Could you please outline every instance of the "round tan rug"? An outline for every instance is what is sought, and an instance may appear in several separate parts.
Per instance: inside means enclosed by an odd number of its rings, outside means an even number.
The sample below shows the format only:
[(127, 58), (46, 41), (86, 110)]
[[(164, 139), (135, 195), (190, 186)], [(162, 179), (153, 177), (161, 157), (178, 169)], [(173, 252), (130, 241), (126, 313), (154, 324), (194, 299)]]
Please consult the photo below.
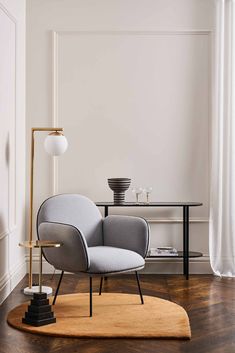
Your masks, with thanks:
[(15, 308), (9, 313), (7, 321), (12, 326), (18, 329), (34, 333), (54, 336), (73, 337), (87, 337), (91, 338), (98, 337), (115, 338), (113, 337), (138, 338), (167, 338), (188, 339), (191, 337), (191, 333), (188, 316), (184, 309), (180, 306), (169, 301), (149, 296), (144, 296), (145, 305), (140, 305), (140, 295), (112, 293), (104, 293), (100, 296), (94, 292), (93, 299), (93, 317), (89, 317), (89, 293), (82, 293), (80, 294), (62, 295), (57, 297), (57, 302), (53, 309), (57, 320), (56, 323), (38, 327), (30, 326), (22, 323), (22, 318), (27, 310), (28, 303), (23, 304)]

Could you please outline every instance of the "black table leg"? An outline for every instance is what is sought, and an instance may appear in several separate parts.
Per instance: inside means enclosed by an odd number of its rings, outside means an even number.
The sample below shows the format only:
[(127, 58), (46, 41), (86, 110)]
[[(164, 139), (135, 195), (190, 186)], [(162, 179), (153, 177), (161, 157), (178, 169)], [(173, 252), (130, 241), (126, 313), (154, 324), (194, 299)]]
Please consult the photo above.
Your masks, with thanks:
[[(104, 206), (104, 217), (107, 217), (108, 215), (108, 206)], [(107, 281), (107, 277), (104, 277), (104, 280)]]
[(189, 206), (183, 206), (183, 264), (184, 274), (187, 280), (188, 280), (189, 276)]
[(104, 206), (104, 217), (107, 217), (108, 215), (108, 206)]
[(93, 295), (92, 290), (92, 277), (90, 277), (90, 317), (92, 317), (92, 293)]
[(186, 256), (185, 258), (186, 250), (186, 243), (185, 236), (186, 238), (185, 225), (185, 206), (183, 206), (183, 273), (185, 276), (186, 272)]

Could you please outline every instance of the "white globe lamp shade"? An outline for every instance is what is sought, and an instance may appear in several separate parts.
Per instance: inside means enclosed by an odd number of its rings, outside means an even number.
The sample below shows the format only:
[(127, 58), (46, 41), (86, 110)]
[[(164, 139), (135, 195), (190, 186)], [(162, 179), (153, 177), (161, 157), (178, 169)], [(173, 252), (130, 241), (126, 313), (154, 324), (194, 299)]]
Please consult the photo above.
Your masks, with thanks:
[(61, 155), (67, 150), (68, 144), (66, 137), (62, 134), (58, 132), (53, 132), (47, 136), (44, 142), (44, 146), (47, 153), (53, 156), (57, 156)]

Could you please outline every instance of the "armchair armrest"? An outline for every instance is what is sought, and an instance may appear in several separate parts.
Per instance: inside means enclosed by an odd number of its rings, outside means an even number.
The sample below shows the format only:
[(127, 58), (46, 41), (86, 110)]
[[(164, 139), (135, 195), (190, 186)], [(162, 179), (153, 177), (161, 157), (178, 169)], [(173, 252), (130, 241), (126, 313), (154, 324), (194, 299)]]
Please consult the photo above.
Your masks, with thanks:
[(90, 262), (87, 247), (86, 239), (79, 230), (75, 227), (71, 225), (62, 223), (52, 222), (42, 222), (38, 228), (38, 236), (40, 240), (47, 240), (58, 241), (64, 244), (59, 248), (44, 248), (43, 253), (47, 261), (51, 264), (57, 269), (74, 273), (77, 272), (89, 270)]
[(146, 257), (149, 243), (149, 228), (148, 224), (145, 219), (139, 217), (127, 216), (111, 215), (104, 218), (103, 223), (103, 227), (104, 245), (116, 247), (134, 251), (141, 255), (144, 259)]

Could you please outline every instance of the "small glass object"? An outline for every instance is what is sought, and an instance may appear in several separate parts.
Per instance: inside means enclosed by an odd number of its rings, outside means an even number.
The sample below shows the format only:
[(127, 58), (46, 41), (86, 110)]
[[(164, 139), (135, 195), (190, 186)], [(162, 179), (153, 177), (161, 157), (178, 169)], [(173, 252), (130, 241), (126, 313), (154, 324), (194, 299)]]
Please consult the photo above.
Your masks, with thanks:
[(132, 188), (132, 192), (136, 195), (136, 202), (138, 205), (139, 201), (139, 196), (142, 194), (143, 190), (141, 187), (134, 187), (136, 188)]
[(143, 190), (146, 195), (146, 203), (149, 204), (150, 202), (150, 195), (153, 189), (152, 187), (147, 187)]

